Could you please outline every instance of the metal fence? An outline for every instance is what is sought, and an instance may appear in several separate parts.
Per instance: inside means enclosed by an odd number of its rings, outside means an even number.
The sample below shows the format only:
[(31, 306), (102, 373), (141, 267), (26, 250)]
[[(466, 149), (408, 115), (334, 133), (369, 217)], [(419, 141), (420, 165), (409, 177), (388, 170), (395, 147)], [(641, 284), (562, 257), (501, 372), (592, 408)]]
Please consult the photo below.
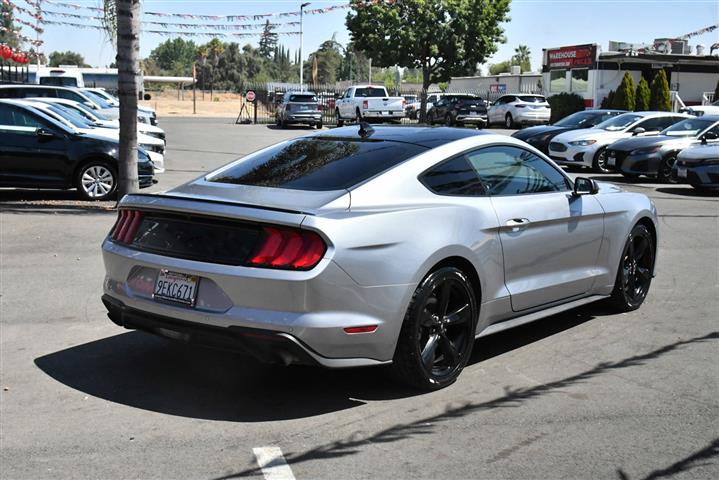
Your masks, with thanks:
[(27, 66), (21, 66), (14, 63), (4, 62), (0, 59), (0, 84), (6, 84), (10, 83), (15, 84), (29, 83), (29, 70)]
[[(254, 102), (244, 101), (237, 118), (237, 123), (249, 123), (268, 124), (275, 123), (276, 119), (275, 115), (277, 106), (280, 102), (285, 92), (299, 90), (290, 86), (265, 84), (255, 85), (247, 84), (244, 92), (251, 90), (256, 94)], [(317, 85), (306, 88), (316, 94), (322, 115), (322, 120), (325, 125), (337, 125), (335, 103), (343, 94), (346, 88), (338, 88), (333, 85)], [(445, 93), (452, 93), (473, 94), (490, 101), (494, 101), (501, 96), (507, 93), (541, 93), (540, 89), (536, 88), (525, 88), (520, 92), (492, 92), (485, 90), (475, 90), (467, 89), (457, 90), (449, 88)], [(390, 96), (403, 96), (408, 104), (421, 101), (422, 89), (400, 89), (389, 91)], [(404, 124), (418, 124), (418, 119), (405, 116), (400, 122)], [(431, 91), (427, 94), (440, 93), (439, 91)]]

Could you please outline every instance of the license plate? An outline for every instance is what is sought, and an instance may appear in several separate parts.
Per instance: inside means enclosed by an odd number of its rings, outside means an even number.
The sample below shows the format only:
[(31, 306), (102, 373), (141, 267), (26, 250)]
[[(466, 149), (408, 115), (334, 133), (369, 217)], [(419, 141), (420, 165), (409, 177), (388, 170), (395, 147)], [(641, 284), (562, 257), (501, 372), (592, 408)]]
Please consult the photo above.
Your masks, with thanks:
[(687, 176), (687, 168), (685, 167), (678, 167), (677, 170), (677, 176), (681, 178), (686, 178)]
[(388, 111), (383, 111), (382, 110), (381, 115), (390, 115), (390, 112)]
[(615, 166), (616, 164), (616, 158), (612, 156), (608, 156), (607, 160), (607, 164), (610, 166)]
[(165, 270), (161, 270), (156, 281), (153, 295), (153, 299), (178, 303), (194, 308), (198, 282), (198, 277), (191, 275)]

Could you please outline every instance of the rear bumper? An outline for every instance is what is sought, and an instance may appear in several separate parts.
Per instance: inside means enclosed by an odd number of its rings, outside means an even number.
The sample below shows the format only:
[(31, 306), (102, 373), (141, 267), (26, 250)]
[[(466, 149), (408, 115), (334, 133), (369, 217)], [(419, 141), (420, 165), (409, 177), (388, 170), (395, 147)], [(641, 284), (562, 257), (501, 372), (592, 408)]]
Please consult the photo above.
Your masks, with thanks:
[(315, 124), (321, 122), (322, 118), (320, 111), (315, 113), (305, 114), (291, 114), (286, 116), (285, 121), (287, 123), (292, 123), (296, 124), (298, 123)]
[(517, 123), (524, 124), (545, 124), (549, 122), (551, 114), (551, 112), (539, 112), (535, 113), (531, 112), (518, 112), (516, 118), (512, 119)]
[(367, 120), (371, 120), (378, 121), (385, 120), (402, 119), (405, 115), (405, 111), (366, 111), (362, 113), (362, 118)]
[(462, 123), (469, 124), (487, 125), (488, 119), (486, 114), (474, 115), (462, 114), (458, 114), (455, 120)]
[[(104, 284), (105, 300), (113, 301), (116, 324), (118, 304), (134, 314), (119, 322), (124, 326), (164, 334), (156, 328), (165, 328), (171, 334), (179, 329), (140, 323), (136, 317), (169, 319), (202, 332), (211, 331), (215, 340), (207, 342), (204, 335), (179, 336), (190, 342), (214, 344), (217, 336), (225, 335), (231, 344), (236, 342), (235, 333), (243, 329), (262, 330), (295, 343), (317, 364), (333, 368), (377, 365), (390, 362), (393, 357), (404, 311), (413, 287), (409, 285), (391, 285), (379, 287), (361, 287), (332, 261), (326, 258), (311, 271), (284, 271), (222, 265), (162, 256), (128, 248), (106, 240), (103, 245), (103, 257), (106, 273)], [(153, 299), (154, 286), (161, 268), (199, 276), (196, 304), (194, 308), (160, 302)], [(346, 334), (344, 327), (376, 325), (377, 329), (372, 333)], [(284, 347), (280, 353), (270, 355), (288, 361), (305, 363), (306, 357), (287, 353)]]

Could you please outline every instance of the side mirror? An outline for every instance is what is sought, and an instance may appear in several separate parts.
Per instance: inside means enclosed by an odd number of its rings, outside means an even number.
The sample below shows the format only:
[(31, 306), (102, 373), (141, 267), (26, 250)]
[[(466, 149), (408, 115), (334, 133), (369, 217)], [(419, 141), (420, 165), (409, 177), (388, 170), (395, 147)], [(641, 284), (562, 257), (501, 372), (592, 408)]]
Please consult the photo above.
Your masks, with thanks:
[(706, 132), (701, 138), (701, 144), (706, 145), (708, 140), (715, 140), (719, 138), (716, 133), (712, 132)]
[(92, 108), (93, 110), (97, 110), (98, 108), (98, 106), (91, 102), (87, 101), (86, 101), (82, 103), (88, 107)]
[(144, 94), (143, 98), (146, 102), (147, 101), (151, 100), (151, 95), (146, 93), (147, 94)]
[(597, 184), (594, 180), (584, 177), (578, 177), (574, 179), (574, 184), (573, 195), (575, 196), (588, 195), (586, 194), (592, 195), (598, 193), (599, 189)]
[(636, 127), (633, 131), (633, 136), (636, 136), (644, 133), (647, 131), (642, 127)]
[(41, 142), (44, 141), (48, 141), (56, 137), (55, 133), (46, 129), (42, 128), (38, 128), (35, 133), (38, 138)]

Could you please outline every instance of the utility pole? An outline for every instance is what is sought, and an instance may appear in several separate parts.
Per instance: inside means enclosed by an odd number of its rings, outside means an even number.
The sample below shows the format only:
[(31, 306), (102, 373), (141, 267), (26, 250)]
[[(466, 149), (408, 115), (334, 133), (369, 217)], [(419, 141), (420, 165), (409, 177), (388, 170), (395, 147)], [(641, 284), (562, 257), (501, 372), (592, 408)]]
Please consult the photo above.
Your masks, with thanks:
[(311, 3), (307, 2), (301, 4), (300, 9), (300, 49), (299, 53), (300, 59), (300, 91), (304, 91), (303, 82), (303, 51), (302, 53), (303, 47), (303, 9)]

